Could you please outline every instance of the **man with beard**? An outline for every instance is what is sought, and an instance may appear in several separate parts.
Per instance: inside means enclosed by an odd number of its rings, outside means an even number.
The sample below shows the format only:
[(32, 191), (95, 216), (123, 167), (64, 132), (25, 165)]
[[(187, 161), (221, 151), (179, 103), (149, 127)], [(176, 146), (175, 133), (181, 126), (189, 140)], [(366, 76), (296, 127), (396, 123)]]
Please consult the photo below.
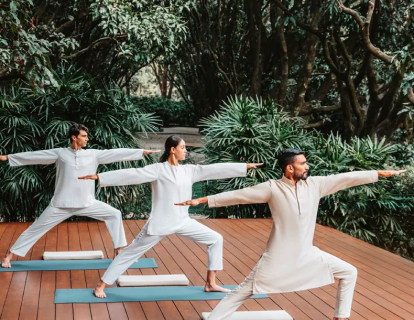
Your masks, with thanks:
[(306, 290), (334, 283), (335, 279), (339, 280), (334, 319), (339, 320), (344, 319), (350, 316), (352, 300), (357, 277), (357, 269), (350, 264), (313, 246), (313, 240), (319, 201), (322, 197), (350, 187), (376, 182), (379, 176), (386, 177), (400, 174), (405, 171), (364, 171), (344, 173), (325, 177), (321, 176), (308, 178), (308, 166), (304, 152), (296, 149), (287, 149), (282, 151), (279, 157), (279, 162), (284, 174), (281, 180), (271, 180), (255, 186), (239, 190), (222, 193), (177, 204), (194, 206), (203, 203), (208, 203), (210, 207), (221, 207), (239, 204), (268, 203), (272, 214), (273, 224), (267, 245), (266, 250), (253, 270), (240, 286), (228, 294), (211, 313), (209, 320), (229, 319), (235, 310), (248, 298), (254, 294), (263, 293), (279, 293)]

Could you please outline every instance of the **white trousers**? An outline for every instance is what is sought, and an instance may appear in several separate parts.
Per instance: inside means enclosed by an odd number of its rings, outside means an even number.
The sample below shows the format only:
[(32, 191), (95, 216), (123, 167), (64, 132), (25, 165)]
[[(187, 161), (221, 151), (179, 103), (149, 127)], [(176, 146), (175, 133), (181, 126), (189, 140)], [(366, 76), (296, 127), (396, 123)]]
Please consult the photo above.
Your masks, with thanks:
[[(335, 312), (333, 317), (340, 318), (346, 318), (350, 317), (352, 303), (354, 290), (357, 278), (357, 269), (350, 264), (334, 256), (324, 252), (324, 256), (327, 260), (335, 278), (339, 281), (337, 292)], [(220, 320), (229, 319), (242, 303), (253, 295), (253, 285), (256, 268), (255, 268), (244, 281), (244, 282), (231, 292), (220, 302), (212, 312), (208, 319), (211, 320)]]
[[(129, 246), (121, 251), (121, 252), (113, 261), (103, 276), (102, 279), (105, 283), (111, 285), (117, 280), (119, 276), (123, 274), (134, 262), (165, 237), (164, 235), (150, 235), (147, 233), (148, 225), (148, 221), (139, 234)], [(208, 262), (208, 270), (223, 270), (223, 261), (222, 257), (223, 253), (223, 237), (218, 233), (193, 219), (188, 219), (188, 222), (181, 228), (174, 233), (199, 243), (207, 246)]]
[(90, 206), (82, 208), (59, 208), (48, 206), (35, 222), (27, 229), (22, 233), (10, 250), (14, 254), (24, 257), (33, 245), (47, 232), (55, 226), (67, 219), (75, 215), (78, 216), (84, 216), (94, 218), (101, 221), (104, 221), (112, 238), (114, 248), (122, 247), (127, 245), (122, 219), (122, 216), (120, 211), (101, 201), (95, 200)]

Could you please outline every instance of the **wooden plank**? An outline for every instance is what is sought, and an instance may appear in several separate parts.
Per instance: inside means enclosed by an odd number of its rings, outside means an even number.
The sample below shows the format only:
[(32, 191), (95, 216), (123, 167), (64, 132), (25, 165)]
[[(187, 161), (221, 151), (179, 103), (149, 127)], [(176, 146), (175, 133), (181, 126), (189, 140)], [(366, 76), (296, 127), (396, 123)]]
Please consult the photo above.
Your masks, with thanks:
[(324, 226), (317, 224), (316, 229), (318, 234), (326, 234), (330, 236), (330, 237), (334, 237), (334, 234), (340, 233), (338, 234), (342, 235), (334, 238), (343, 238), (346, 242), (352, 244), (358, 248), (365, 248), (365, 253), (372, 253), (379, 257), (386, 257), (391, 259), (393, 264), (394, 265), (399, 268), (403, 266), (404, 270), (407, 266), (411, 271), (409, 271), (413, 274), (414, 262), (406, 259), (398, 255), (384, 249), (374, 246), (373, 245), (343, 233), (330, 227)]
[[(57, 227), (57, 251), (69, 251), (69, 243), (68, 224), (62, 221)], [(56, 289), (64, 289), (71, 288), (71, 271), (56, 271)], [(73, 319), (74, 315), (73, 314), (73, 304), (56, 304), (56, 316), (58, 319), (67, 320)]]
[[(8, 290), (8, 293), (4, 305), (3, 311), (1, 315), (2, 319), (18, 319), (19, 317), (24, 290), (25, 285), (27, 276), (27, 272), (19, 272), (13, 274)], [(13, 245), (16, 241), (23, 231), (27, 229), (28, 223), (20, 223), (17, 227), (16, 231), (11, 242)], [(15, 255), (13, 260), (24, 260), (28, 258), (20, 257)]]
[[(25, 287), (20, 314), (20, 319), (29, 320), (36, 319), (37, 317), (41, 279), (42, 271), (32, 271), (28, 273)], [(31, 253), (30, 260), (38, 260), (42, 259), (43, 254), (45, 246), (46, 235), (44, 235), (36, 242)]]
[[(71, 229), (74, 234), (74, 238), (78, 237), (80, 249), (83, 251), (88, 251), (93, 250), (93, 248), (89, 232), (88, 224), (85, 222), (79, 222), (73, 227)], [(92, 319), (97, 320), (109, 320), (110, 318), (107, 306), (107, 304), (90, 304), (90, 310)], [(97, 285), (100, 280), (100, 274), (98, 270), (85, 270), (85, 280), (87, 288), (93, 288)]]
[[(46, 320), (50, 320), (55, 319), (55, 311), (54, 296), (56, 285), (56, 271), (42, 271), (42, 275), (40, 292), (38, 310), (38, 319)], [(46, 235), (45, 248), (46, 251), (56, 251), (57, 247), (57, 227), (53, 227)]]
[[(18, 225), (18, 223), (5, 223), (6, 227), (0, 239), (0, 253), (2, 259), (7, 253), (11, 242)], [(1, 282), (0, 291), (0, 315), (2, 314), (4, 306), (13, 274), (12, 272), (0, 272), (0, 284)]]

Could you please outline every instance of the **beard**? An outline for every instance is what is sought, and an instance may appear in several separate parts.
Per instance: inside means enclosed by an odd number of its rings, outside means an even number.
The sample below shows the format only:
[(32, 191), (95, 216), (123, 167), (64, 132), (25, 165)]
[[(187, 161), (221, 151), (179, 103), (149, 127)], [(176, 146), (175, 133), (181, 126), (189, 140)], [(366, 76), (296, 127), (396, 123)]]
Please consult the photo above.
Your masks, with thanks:
[(300, 174), (295, 171), (293, 177), (296, 181), (302, 180), (306, 180), (308, 177), (308, 171), (306, 171)]

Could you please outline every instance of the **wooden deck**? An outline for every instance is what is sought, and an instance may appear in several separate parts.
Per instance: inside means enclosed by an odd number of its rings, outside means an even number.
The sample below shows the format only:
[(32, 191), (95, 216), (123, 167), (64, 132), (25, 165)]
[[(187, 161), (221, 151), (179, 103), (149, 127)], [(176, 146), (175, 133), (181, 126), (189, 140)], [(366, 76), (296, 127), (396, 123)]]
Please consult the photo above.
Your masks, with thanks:
[[(0, 272), (0, 309), (1, 319), (56, 319), (60, 320), (69, 319), (113, 319), (117, 320), (130, 319), (147, 319), (151, 320), (164, 319), (200, 319), (201, 312), (210, 311), (219, 301), (182, 301), (110, 303), (106, 304), (53, 304), (55, 288), (93, 288), (105, 270), (57, 271)], [(358, 268), (359, 276), (354, 297), (352, 319), (387, 319), (414, 319), (414, 263), (329, 228), (317, 226), (315, 245), (322, 249), (351, 263)], [(219, 284), (237, 284), (243, 281), (263, 252), (266, 244), (272, 221), (264, 219), (246, 220), (203, 220), (201, 221), (224, 236), (224, 271), (218, 273)], [(207, 259), (205, 247), (177, 236), (173, 235), (167, 237), (145, 255), (154, 258), (160, 266), (156, 269), (130, 270), (129, 274), (165, 274), (185, 273), (193, 285), (204, 285)], [(91, 250), (101, 250), (111, 259), (113, 250), (111, 239), (104, 224), (100, 222), (72, 222), (61, 224), (39, 240), (24, 259), (40, 260), (44, 251)], [(267, 310), (284, 309), (297, 320), (306, 319), (332, 319), (336, 292), (336, 284), (312, 290), (283, 294), (273, 294), (267, 299), (249, 300), (239, 310)], [(4, 255), (7, 249), (28, 226), (28, 223), (0, 223), (0, 254)], [(138, 233), (146, 221), (124, 221), (128, 244)]]

